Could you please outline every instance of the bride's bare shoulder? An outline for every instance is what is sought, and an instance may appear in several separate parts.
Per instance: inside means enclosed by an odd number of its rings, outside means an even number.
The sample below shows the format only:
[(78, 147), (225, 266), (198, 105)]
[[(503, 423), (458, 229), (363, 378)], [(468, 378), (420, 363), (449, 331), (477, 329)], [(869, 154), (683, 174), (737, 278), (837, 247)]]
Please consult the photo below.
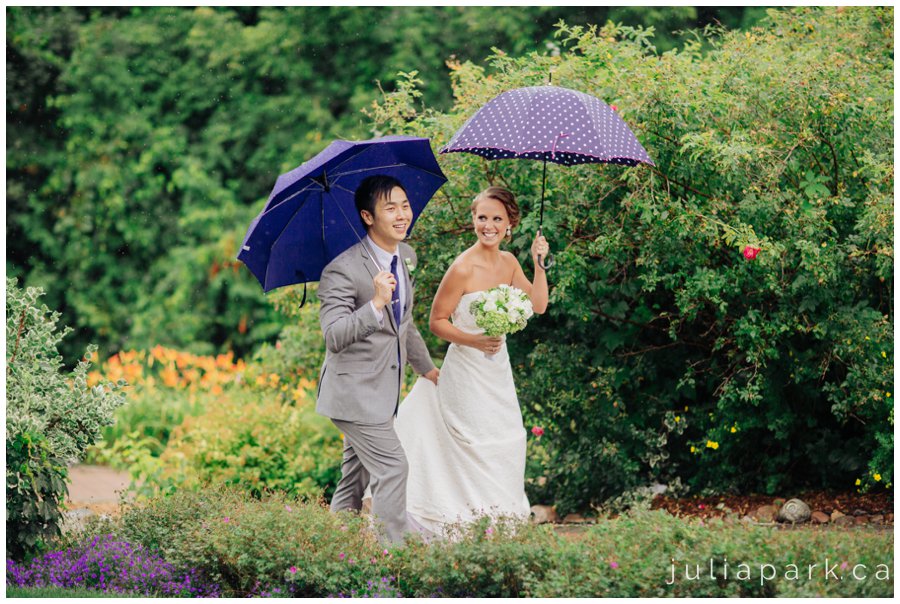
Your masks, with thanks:
[(502, 250), (500, 253), (505, 266), (513, 270), (520, 266), (520, 264), (516, 256), (512, 253), (508, 251)]
[(454, 259), (447, 271), (447, 276), (450, 276), (467, 278), (472, 275), (474, 268), (474, 264), (469, 256), (466, 252), (463, 252)]

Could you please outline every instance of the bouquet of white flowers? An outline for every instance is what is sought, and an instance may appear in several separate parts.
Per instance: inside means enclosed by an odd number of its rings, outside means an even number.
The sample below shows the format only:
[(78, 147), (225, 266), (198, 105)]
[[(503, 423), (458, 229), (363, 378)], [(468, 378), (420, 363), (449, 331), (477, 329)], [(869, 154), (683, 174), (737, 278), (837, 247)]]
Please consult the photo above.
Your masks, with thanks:
[[(484, 334), (490, 337), (499, 337), (522, 330), (533, 313), (532, 303), (526, 294), (518, 288), (503, 284), (481, 293), (470, 305), (469, 309), (476, 321), (476, 325), (484, 330)], [(485, 354), (486, 358), (491, 359), (493, 355)]]

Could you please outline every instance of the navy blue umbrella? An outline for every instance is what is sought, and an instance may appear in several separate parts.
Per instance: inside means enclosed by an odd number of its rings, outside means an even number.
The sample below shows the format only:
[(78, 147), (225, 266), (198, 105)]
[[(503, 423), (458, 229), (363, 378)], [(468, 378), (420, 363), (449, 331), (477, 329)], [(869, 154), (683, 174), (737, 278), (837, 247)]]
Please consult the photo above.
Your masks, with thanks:
[(542, 226), (547, 161), (568, 166), (589, 163), (612, 163), (631, 166), (641, 163), (654, 165), (648, 154), (616, 111), (600, 99), (582, 92), (556, 86), (549, 85), (519, 88), (502, 93), (483, 106), (456, 132), (440, 153), (465, 152), (476, 154), (491, 160), (518, 158), (544, 161), (540, 221)]
[(361, 181), (368, 176), (385, 175), (394, 177), (404, 186), (413, 212), (412, 227), (427, 203), (446, 180), (431, 149), (429, 139), (407, 136), (389, 136), (362, 141), (335, 140), (322, 152), (293, 170), (279, 176), (263, 210), (250, 225), (237, 258), (245, 264), (259, 281), (265, 292), (287, 285), (318, 281), (326, 264), (365, 236), (365, 228), (355, 207), (354, 194)]

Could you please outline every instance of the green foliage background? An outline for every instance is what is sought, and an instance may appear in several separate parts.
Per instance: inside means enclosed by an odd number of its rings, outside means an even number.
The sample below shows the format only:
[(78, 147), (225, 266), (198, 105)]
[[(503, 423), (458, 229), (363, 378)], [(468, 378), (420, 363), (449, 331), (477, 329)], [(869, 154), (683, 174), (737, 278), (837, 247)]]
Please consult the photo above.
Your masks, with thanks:
[[(512, 339), (511, 350), (527, 422), (544, 426), (546, 435), (529, 446), (531, 497), (571, 508), (597, 503), (652, 480), (687, 483), (696, 489), (773, 491), (789, 486), (869, 487), (893, 481), (893, 258), (893, 10), (887, 7), (771, 10), (756, 26), (762, 9), (624, 8), (263, 8), (7, 9), (7, 272), (47, 290), (47, 303), (76, 329), (67, 358), (94, 340), (104, 357), (120, 349), (162, 345), (202, 354), (231, 350), (279, 365), (273, 343), (280, 333), (290, 359), (318, 359), (315, 341), (267, 302), (254, 279), (234, 259), (239, 242), (278, 175), (323, 149), (331, 140), (400, 132), (429, 135), (437, 148), (481, 105), (504, 90), (547, 81), (592, 93), (616, 106), (657, 163), (657, 169), (608, 166), (550, 167), (547, 231), (556, 254), (550, 311)], [(488, 162), (470, 155), (441, 156), (449, 181), (429, 206), (412, 237), (420, 255), (419, 294), (428, 300), (451, 259), (471, 242), (465, 209), (473, 195), (489, 184), (506, 184), (518, 194), (526, 216), (510, 247), (530, 272), (527, 250), (535, 229), (540, 166), (532, 162)], [(743, 31), (714, 27), (676, 37), (667, 32), (715, 20)], [(752, 263), (739, 254), (747, 243), (763, 249)], [(294, 303), (290, 292), (273, 296), (282, 306)], [(422, 326), (429, 308), (417, 308)]]
[[(842, 487), (891, 483), (893, 442), (893, 216), (892, 10), (847, 8), (777, 11), (750, 32), (707, 31), (705, 54), (699, 40), (679, 52), (652, 53), (645, 30), (611, 25), (602, 28), (560, 27), (558, 37), (567, 50), (562, 56), (494, 54), (491, 73), (471, 62), (453, 66), (455, 106), (447, 112), (417, 109), (417, 83), (412, 76), (373, 113), (377, 132), (418, 133), (442, 144), (480, 106), (504, 90), (542, 83), (551, 69), (559, 85), (592, 93), (615, 105), (656, 161), (657, 167), (590, 166), (548, 169), (551, 201), (545, 228), (557, 254), (549, 312), (512, 341), (520, 397), (530, 422), (543, 425), (546, 434), (531, 454), (540, 456), (546, 483), (532, 491), (537, 498), (556, 501), (564, 508), (602, 501), (650, 480), (684, 481), (696, 489), (774, 492), (791, 486)], [(541, 165), (525, 161), (488, 162), (465, 153), (442, 159), (449, 179), (416, 227), (415, 242), (424, 264), (418, 287), (432, 292), (451, 259), (471, 242), (465, 211), (468, 201), (487, 184), (505, 184), (518, 193), (526, 216), (511, 246), (526, 266), (528, 245), (536, 230)], [(763, 249), (753, 262), (740, 254), (746, 244)]]
[(277, 176), (322, 150), (333, 138), (369, 138), (369, 119), (359, 111), (392, 90), (399, 71), (419, 71), (425, 103), (447, 109), (452, 101), (446, 59), (483, 61), (494, 46), (515, 55), (534, 50), (553, 53), (553, 24), (562, 18), (573, 24), (603, 22), (608, 18), (656, 27), (665, 32), (657, 42), (667, 49), (679, 41), (668, 32), (721, 18), (735, 27), (760, 15), (759, 10), (674, 8), (647, 9), (522, 7), (488, 8), (434, 7), (55, 8), (13, 7), (7, 9), (7, 273), (46, 290), (47, 300), (77, 332), (63, 344), (66, 359), (79, 353), (90, 341), (98, 344), (103, 359), (121, 349), (148, 349), (158, 344), (202, 354), (232, 350), (242, 357), (276, 336), (283, 324), (248, 273), (233, 261), (250, 219), (259, 211)]

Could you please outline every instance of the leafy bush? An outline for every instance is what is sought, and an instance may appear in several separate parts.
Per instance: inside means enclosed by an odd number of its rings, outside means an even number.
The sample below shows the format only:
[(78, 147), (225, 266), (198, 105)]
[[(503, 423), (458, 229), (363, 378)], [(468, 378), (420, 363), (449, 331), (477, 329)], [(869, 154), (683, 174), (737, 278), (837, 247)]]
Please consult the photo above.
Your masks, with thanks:
[[(241, 485), (257, 495), (265, 489), (280, 489), (293, 494), (315, 495), (333, 491), (338, 479), (342, 447), (337, 429), (326, 419), (315, 414), (311, 396), (317, 382), (306, 377), (318, 372), (293, 365), (295, 348), (290, 338), (286, 347), (280, 344), (263, 351), (261, 360), (248, 365), (241, 360), (234, 361), (231, 354), (201, 356), (158, 346), (149, 351), (123, 351), (113, 356), (88, 377), (90, 383), (113, 379), (129, 380), (128, 403), (116, 411), (116, 423), (104, 430), (105, 439), (91, 449), (91, 460), (127, 470), (144, 496), (161, 488), (196, 487), (212, 480)], [(305, 346), (306, 355), (316, 355), (322, 343), (318, 337), (317, 347)]]
[(262, 375), (277, 374), (283, 383), (294, 383), (301, 379), (310, 380), (317, 380), (319, 370), (324, 360), (325, 352), (324, 340), (321, 333), (318, 314), (319, 306), (316, 294), (318, 284), (310, 284), (304, 304), (300, 307), (303, 296), (296, 288), (289, 288), (270, 293), (270, 302), (286, 323), (281, 331), (275, 344), (262, 344), (253, 355), (253, 364)]
[(7, 486), (6, 491), (7, 521), (7, 550), (10, 557), (18, 559), (45, 548), (45, 544), (58, 534), (62, 518), (61, 510), (68, 492), (66, 484), (68, 472), (65, 462), (55, 456), (46, 438), (42, 435), (22, 431), (6, 441)]
[[(559, 262), (550, 272), (550, 310), (509, 342), (520, 395), (529, 422), (545, 427), (540, 454), (548, 457), (529, 494), (570, 509), (597, 504), (634, 486), (677, 479), (695, 489), (773, 492), (791, 486), (850, 488), (856, 480), (892, 485), (891, 395), (893, 376), (892, 330), (893, 214), (893, 8), (833, 7), (770, 10), (761, 25), (743, 33), (709, 28), (679, 51), (654, 54), (650, 31), (610, 23), (603, 27), (559, 27), (562, 52), (514, 57), (498, 51), (490, 60), (491, 73), (470, 63), (450, 62), (456, 104), (446, 112), (421, 107), (416, 74), (403, 74), (396, 90), (370, 111), (375, 133), (404, 133), (431, 137), (438, 148), (482, 105), (504, 90), (544, 84), (552, 71), (554, 84), (587, 92), (613, 103), (655, 160), (657, 167), (600, 165), (548, 168), (548, 208), (543, 227)], [(490, 161), (468, 154), (442, 155), (442, 166), (449, 179), (418, 222), (412, 238), (420, 259), (419, 291), (434, 291), (452, 258), (471, 243), (467, 201), (488, 184), (504, 184), (517, 193), (525, 216), (510, 246), (529, 271), (528, 246), (537, 229), (542, 167), (531, 161)], [(747, 245), (761, 250), (754, 260), (741, 254)]]
[(112, 422), (113, 411), (125, 400), (119, 390), (124, 383), (88, 386), (86, 377), (94, 347), (90, 347), (71, 375), (61, 373), (62, 359), (57, 352), (57, 345), (72, 329), (57, 330), (58, 314), (38, 302), (44, 291), (38, 288), (19, 289), (14, 278), (6, 280), (6, 340), (10, 355), (7, 361), (6, 471), (7, 493), (6, 545), (9, 555), (18, 558), (40, 551), (47, 537), (59, 533), (59, 508), (67, 492), (64, 481), (67, 476), (65, 464), (77, 460), (88, 446), (98, 438), (102, 427)]
[(293, 495), (320, 495), (325, 491), (332, 492), (339, 477), (343, 446), (339, 432), (328, 419), (316, 414), (312, 394), (300, 384), (291, 391), (283, 392), (275, 374), (270, 374), (272, 388), (233, 390), (221, 396), (200, 415), (186, 418), (174, 431), (166, 449), (159, 458), (160, 470), (155, 482), (164, 487), (200, 487), (208, 482), (237, 485), (257, 495), (267, 490), (280, 490)]
[[(453, 540), (426, 544), (414, 538), (399, 546), (383, 547), (373, 536), (366, 517), (346, 512), (332, 514), (319, 502), (300, 502), (276, 493), (258, 500), (232, 488), (215, 487), (201, 492), (182, 491), (129, 508), (114, 522), (108, 521), (101, 527), (125, 542), (145, 545), (179, 569), (196, 569), (206, 580), (220, 584), (223, 596), (268, 595), (306, 596), (367, 595), (509, 597), (810, 596), (891, 596), (894, 584), (884, 576), (893, 566), (893, 538), (889, 531), (850, 530), (846, 531), (793, 530), (699, 522), (675, 518), (663, 512), (636, 511), (614, 519), (603, 519), (574, 536), (564, 538), (551, 527), (479, 520), (460, 529)], [(684, 580), (683, 565), (700, 565), (700, 580)], [(865, 564), (866, 580), (854, 580), (848, 575), (856, 564)], [(761, 564), (771, 564), (778, 576), (761, 581)], [(845, 580), (829, 579), (824, 572), (825, 559)], [(792, 563), (801, 569), (797, 580), (784, 576)], [(741, 563), (750, 565), (747, 580), (736, 575)], [(714, 563), (715, 579), (708, 578), (710, 559)], [(678, 569), (675, 582), (671, 581), (673, 562)], [(806, 573), (809, 564), (817, 565), (811, 577)], [(727, 580), (722, 572), (726, 563), (730, 566)]]
[(217, 485), (198, 491), (180, 490), (167, 497), (154, 498), (143, 505), (127, 509), (122, 516), (120, 532), (123, 539), (157, 549), (166, 560), (185, 568), (202, 568), (208, 577), (222, 586), (224, 595), (249, 595), (278, 589), (296, 596), (325, 596), (364, 588), (368, 580), (390, 576), (386, 562), (390, 556), (368, 531), (366, 518), (348, 513), (333, 515), (319, 502), (304, 503), (280, 493), (267, 494), (260, 500), (250, 498), (238, 489)]

